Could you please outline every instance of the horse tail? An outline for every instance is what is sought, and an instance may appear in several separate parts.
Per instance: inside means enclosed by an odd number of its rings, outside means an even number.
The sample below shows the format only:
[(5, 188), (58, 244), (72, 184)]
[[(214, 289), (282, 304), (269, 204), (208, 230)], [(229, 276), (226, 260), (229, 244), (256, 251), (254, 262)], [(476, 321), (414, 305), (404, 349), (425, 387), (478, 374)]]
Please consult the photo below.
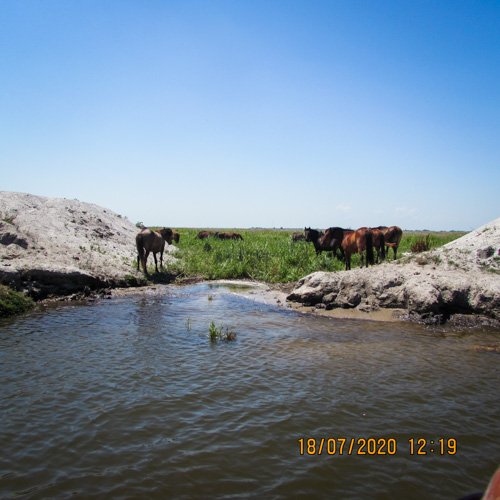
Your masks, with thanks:
[(368, 263), (373, 266), (374, 262), (373, 241), (373, 239), (372, 233), (369, 229), (366, 233), (366, 257), (367, 261), (366, 265), (368, 266)]
[(381, 231), (380, 238), (380, 242), (381, 256), (382, 260), (385, 260), (386, 256), (385, 249), (385, 238), (383, 233)]
[(145, 267), (144, 262), (144, 252), (143, 235), (139, 233), (136, 237), (136, 245), (138, 254), (137, 257), (137, 265), (139, 271), (139, 263), (143, 261), (143, 267)]

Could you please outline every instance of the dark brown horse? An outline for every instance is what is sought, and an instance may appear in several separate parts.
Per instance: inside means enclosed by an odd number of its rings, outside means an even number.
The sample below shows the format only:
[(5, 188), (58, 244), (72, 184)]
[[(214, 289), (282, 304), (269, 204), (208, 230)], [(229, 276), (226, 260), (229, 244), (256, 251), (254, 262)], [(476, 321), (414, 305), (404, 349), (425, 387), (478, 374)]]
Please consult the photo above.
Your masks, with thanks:
[(231, 239), (236, 240), (243, 240), (243, 238), (241, 234), (233, 232), (216, 232), (214, 235), (215, 237), (220, 239), (223, 240)]
[(178, 231), (174, 229), (172, 230), (173, 236), (173, 241), (176, 241), (174, 242), (179, 243), (180, 237), (180, 235)]
[(291, 236), (292, 241), (294, 242), (303, 241), (305, 240), (305, 236), (304, 233), (300, 232), (294, 232)]
[(205, 230), (204, 231), (200, 231), (197, 235), (197, 239), (205, 239), (209, 237), (214, 236), (215, 233), (213, 231), (209, 231)]
[(402, 237), (403, 232), (400, 227), (396, 226), (387, 227), (385, 226), (379, 226), (375, 228), (380, 230), (384, 233), (385, 245), (386, 249), (385, 250), (388, 256), (389, 248), (393, 248), (394, 260), (396, 259), (397, 255), (397, 250)]
[[(322, 251), (332, 251), (334, 256), (343, 261), (344, 255), (342, 244), (343, 239), (346, 233), (352, 232), (352, 230), (340, 228), (341, 227), (330, 227), (323, 232), (309, 228), (304, 229), (305, 240), (314, 244), (317, 256)], [(340, 252), (340, 257), (337, 253), (337, 248)]]
[(365, 261), (367, 268), (369, 264), (374, 265), (373, 244), (373, 238), (371, 230), (365, 227), (363, 227), (351, 232), (347, 232), (342, 242), (342, 247), (344, 252), (346, 269), (347, 270), (351, 269), (351, 257), (353, 253), (360, 253), (361, 266), (362, 268)]
[(158, 274), (158, 270), (156, 253), (160, 252), (160, 267), (163, 268), (163, 255), (165, 244), (165, 242), (172, 243), (173, 237), (173, 231), (169, 228), (163, 228), (159, 231), (155, 231), (145, 228), (138, 233), (136, 237), (136, 245), (138, 253), (137, 260), (137, 270), (139, 270), (139, 265), (141, 261), (145, 275), (148, 275), (147, 268), (147, 259), (151, 251), (154, 257), (156, 271)]
[(377, 255), (376, 260), (376, 264), (384, 260), (386, 256), (385, 247), (385, 239), (383, 231), (379, 229), (375, 228), (370, 228), (372, 233), (373, 241), (373, 246), (376, 251)]

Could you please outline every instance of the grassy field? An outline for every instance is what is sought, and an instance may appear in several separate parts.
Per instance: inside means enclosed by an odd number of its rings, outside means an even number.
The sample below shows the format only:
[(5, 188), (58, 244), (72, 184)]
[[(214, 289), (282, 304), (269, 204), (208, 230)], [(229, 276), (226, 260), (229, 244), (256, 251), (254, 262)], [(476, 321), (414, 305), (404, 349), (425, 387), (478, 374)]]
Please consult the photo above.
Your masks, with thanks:
[[(187, 277), (198, 277), (206, 279), (250, 279), (274, 283), (283, 283), (297, 280), (306, 275), (315, 271), (339, 271), (344, 269), (344, 263), (332, 257), (330, 252), (323, 252), (317, 257), (312, 243), (290, 241), (292, 231), (282, 230), (237, 230), (243, 237), (243, 241), (233, 240), (219, 240), (215, 238), (199, 240), (195, 237), (200, 229), (187, 229), (179, 228), (180, 241), (177, 245), (180, 250), (177, 255), (179, 259), (178, 263), (168, 266), (168, 270), (176, 272)], [(463, 235), (463, 232), (405, 232), (398, 251), (398, 255), (408, 251), (417, 240), (429, 235), (428, 241), (431, 248), (438, 247)], [(352, 268), (359, 266), (359, 256), (355, 255), (352, 261)], [(392, 259), (392, 250), (390, 250), (390, 259)], [(149, 270), (154, 272), (154, 265)]]

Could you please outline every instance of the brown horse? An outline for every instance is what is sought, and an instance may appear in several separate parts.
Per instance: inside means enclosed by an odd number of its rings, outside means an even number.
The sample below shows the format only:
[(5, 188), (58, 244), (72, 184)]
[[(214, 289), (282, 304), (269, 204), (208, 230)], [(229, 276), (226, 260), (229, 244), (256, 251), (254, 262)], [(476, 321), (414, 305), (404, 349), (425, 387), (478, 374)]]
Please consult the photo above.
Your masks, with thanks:
[[(312, 242), (315, 248), (317, 256), (322, 251), (332, 251), (334, 255), (342, 261), (344, 257), (344, 252), (342, 246), (343, 237), (348, 233), (353, 231), (352, 230), (340, 228), (341, 227), (330, 227), (323, 232), (309, 228), (304, 228), (305, 241)], [(340, 256), (337, 255), (337, 248), (340, 252)]]
[(205, 231), (200, 231), (197, 235), (197, 239), (205, 239), (209, 237), (214, 236), (215, 233), (213, 231), (209, 231), (203, 230)]
[(291, 236), (291, 238), (293, 242), (304, 241), (305, 239), (305, 235), (301, 232), (294, 232)]
[(345, 257), (346, 270), (351, 270), (351, 257), (353, 253), (359, 253), (361, 261), (361, 268), (364, 260), (367, 268), (369, 264), (374, 265), (373, 246), (373, 236), (371, 230), (365, 227), (363, 227), (351, 232), (346, 233), (342, 242), (342, 247)]
[(139, 265), (141, 261), (145, 275), (148, 275), (147, 268), (147, 259), (151, 251), (154, 257), (156, 271), (158, 274), (158, 270), (156, 253), (160, 252), (160, 267), (163, 268), (163, 255), (165, 244), (165, 242), (172, 243), (173, 237), (173, 231), (169, 228), (163, 228), (159, 231), (155, 231), (145, 228), (138, 233), (136, 237), (136, 244), (138, 253), (137, 260), (137, 270), (139, 270)]
[(372, 233), (373, 241), (373, 245), (376, 251), (377, 255), (376, 260), (376, 264), (384, 260), (386, 256), (385, 247), (385, 239), (383, 231), (379, 229), (375, 228), (370, 228)]
[(178, 231), (174, 229), (172, 230), (173, 236), (173, 241), (176, 241), (174, 242), (179, 243), (180, 237), (180, 235)]
[(387, 227), (385, 226), (379, 226), (375, 228), (380, 230), (384, 233), (385, 245), (386, 249), (385, 250), (388, 256), (389, 248), (393, 248), (394, 260), (396, 259), (397, 255), (397, 250), (402, 237), (403, 232), (400, 227), (396, 226)]
[(214, 235), (215, 237), (220, 239), (223, 240), (231, 239), (236, 240), (243, 240), (243, 238), (241, 234), (233, 232), (216, 232)]

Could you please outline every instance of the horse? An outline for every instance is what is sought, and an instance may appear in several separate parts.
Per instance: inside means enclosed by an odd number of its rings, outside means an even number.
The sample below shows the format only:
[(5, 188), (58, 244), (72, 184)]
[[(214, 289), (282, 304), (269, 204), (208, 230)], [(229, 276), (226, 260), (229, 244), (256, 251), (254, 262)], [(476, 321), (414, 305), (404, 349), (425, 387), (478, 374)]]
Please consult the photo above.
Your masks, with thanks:
[(169, 228), (163, 228), (158, 231), (154, 231), (150, 229), (145, 228), (136, 235), (136, 245), (138, 253), (137, 258), (137, 271), (140, 267), (139, 265), (141, 261), (145, 275), (148, 275), (147, 268), (147, 259), (151, 251), (154, 257), (156, 271), (158, 274), (158, 270), (156, 253), (160, 252), (160, 267), (163, 268), (163, 255), (165, 244), (165, 242), (172, 243), (173, 237), (173, 231)]
[(291, 238), (293, 242), (304, 241), (305, 239), (305, 237), (303, 233), (301, 232), (294, 232), (291, 236)]
[(197, 239), (205, 239), (211, 236), (214, 236), (215, 233), (212, 231), (208, 231), (204, 230), (206, 231), (200, 231), (197, 235)]
[(394, 260), (396, 259), (397, 255), (397, 250), (402, 237), (403, 232), (400, 227), (396, 226), (387, 227), (385, 226), (379, 226), (373, 229), (378, 229), (382, 231), (384, 235), (385, 243), (385, 251), (388, 256), (389, 248), (393, 248)]
[(174, 229), (172, 230), (173, 236), (173, 241), (174, 241), (179, 244), (180, 236), (179, 232)]
[(323, 231), (316, 230), (309, 227), (305, 227), (304, 230), (305, 242), (312, 242), (315, 248), (316, 255), (319, 255), (321, 251), (326, 250), (330, 250), (330, 248), (323, 248), (322, 244), (321, 239), (324, 234)]
[(385, 239), (383, 231), (379, 229), (375, 228), (370, 228), (372, 233), (373, 241), (373, 245), (376, 251), (377, 255), (376, 260), (376, 264), (384, 260), (386, 256), (385, 245)]
[[(353, 232), (354, 231), (350, 229), (346, 229), (338, 227), (331, 227), (325, 230), (323, 238), (323, 244), (329, 246), (332, 250), (334, 255), (340, 260), (344, 260), (345, 257), (344, 252), (342, 245), (342, 242), (345, 236)], [(337, 255), (337, 249), (339, 250), (340, 256)]]
[(361, 260), (361, 268), (364, 260), (367, 268), (369, 264), (374, 265), (373, 246), (373, 236), (371, 230), (363, 226), (355, 231), (347, 232), (346, 233), (342, 241), (342, 248), (344, 253), (346, 270), (351, 270), (351, 255), (354, 253), (359, 253)]
[(243, 240), (243, 238), (241, 234), (233, 232), (215, 232), (214, 236), (222, 240), (232, 239), (235, 240)]
[[(342, 261), (344, 257), (344, 253), (342, 247), (342, 242), (345, 235), (353, 230), (339, 228), (341, 227), (330, 227), (323, 232), (309, 228), (304, 228), (305, 241), (312, 242), (314, 245), (317, 256), (322, 251), (332, 251), (334, 255)], [(340, 258), (337, 254), (337, 248), (340, 252)]]

